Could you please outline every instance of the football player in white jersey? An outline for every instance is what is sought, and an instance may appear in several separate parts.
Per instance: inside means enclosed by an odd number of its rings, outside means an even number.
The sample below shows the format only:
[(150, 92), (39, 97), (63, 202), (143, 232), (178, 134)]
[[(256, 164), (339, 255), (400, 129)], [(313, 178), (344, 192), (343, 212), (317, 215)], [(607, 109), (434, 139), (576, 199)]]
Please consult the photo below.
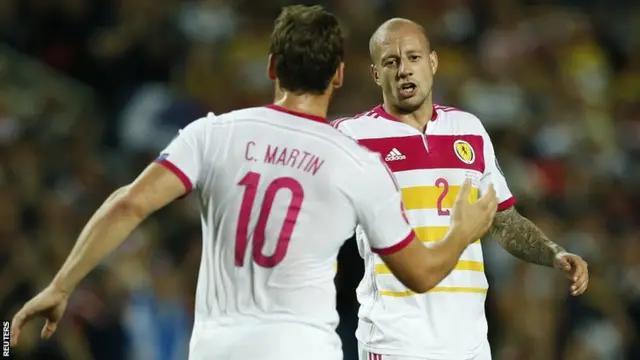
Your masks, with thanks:
[[(588, 286), (588, 266), (579, 256), (569, 253), (546, 237), (536, 226), (517, 212), (514, 207), (515, 201), (499, 168), (491, 141), (480, 121), (472, 114), (450, 107), (434, 105), (432, 100), (433, 78), (438, 66), (437, 54), (432, 50), (424, 28), (407, 19), (391, 19), (379, 27), (370, 39), (371, 72), (376, 83), (382, 90), (383, 104), (354, 117), (335, 120), (334, 126), (366, 147), (380, 154), (394, 173), (401, 189), (407, 215), (419, 239), (427, 246), (434, 246), (447, 231), (451, 220), (450, 207), (463, 179), (474, 178), (473, 196), (486, 191), (488, 182), (495, 184), (499, 205), (491, 230), (492, 234), (507, 251), (524, 261), (559, 269), (571, 280), (570, 291), (572, 295), (582, 294)], [(488, 285), (484, 272), (484, 263), (480, 241), (470, 244), (450, 274), (426, 294), (417, 294), (396, 280), (380, 257), (371, 251), (370, 235), (365, 228), (357, 232), (359, 250), (365, 261), (365, 275), (357, 291), (360, 306), (357, 334), (361, 360), (487, 360), (491, 359), (484, 305)]]
[(329, 125), (326, 120), (327, 108), (334, 89), (342, 85), (344, 40), (337, 18), (320, 7), (293, 6), (285, 9), (275, 22), (268, 65), (268, 75), (275, 83), (281, 95), (277, 103), (198, 119), (185, 128), (152, 163), (130, 184), (115, 191), (88, 222), (67, 260), (50, 285), (26, 304), (14, 317), (11, 334), (13, 343), (17, 343), (22, 325), (35, 316), (46, 317), (42, 338), (53, 334), (64, 312), (68, 297), (80, 280), (106, 255), (120, 244), (147, 216), (193, 190), (201, 205), (203, 248), (196, 298), (195, 320), (189, 358), (193, 360), (255, 360), (342, 359), (341, 343), (335, 331), (338, 321), (335, 305), (334, 266), (341, 244), (353, 234), (358, 223), (367, 231), (372, 251), (379, 254), (388, 268), (409, 288), (417, 292), (427, 292), (449, 273), (468, 244), (488, 230), (496, 211), (497, 199), (492, 189), (475, 204), (470, 204), (471, 181), (467, 182), (461, 191), (453, 211), (451, 228), (439, 246), (428, 249), (418, 242), (403, 213), (400, 193), (391, 174), (378, 155), (359, 146)]

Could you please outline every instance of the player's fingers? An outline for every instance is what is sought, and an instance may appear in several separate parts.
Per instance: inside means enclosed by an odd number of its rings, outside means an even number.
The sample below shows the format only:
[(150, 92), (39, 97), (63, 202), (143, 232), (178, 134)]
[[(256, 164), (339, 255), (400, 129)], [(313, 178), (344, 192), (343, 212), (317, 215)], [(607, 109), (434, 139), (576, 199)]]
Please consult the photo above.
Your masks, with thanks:
[(20, 333), (20, 332), (19, 328), (14, 328), (11, 330), (10, 337), (10, 343), (12, 347), (18, 346), (17, 345), (19, 341)]
[(581, 288), (585, 288), (587, 283), (588, 283), (588, 274), (585, 270), (578, 275), (574, 278), (576, 280), (573, 280), (571, 287), (571, 291), (574, 292), (578, 292)]
[(49, 339), (57, 329), (57, 322), (53, 322), (49, 320), (46, 320), (46, 322), (41, 332), (41, 337), (44, 339)]
[(587, 278), (583, 284), (581, 286), (578, 291), (578, 295), (579, 295), (585, 292), (588, 288), (589, 283), (589, 279)]
[(487, 206), (484, 210), (485, 214), (487, 214), (489, 222), (489, 226), (493, 225), (493, 221), (497, 212), (497, 201), (490, 201), (487, 205)]
[(23, 307), (15, 316), (12, 321), (10, 332), (10, 341), (12, 346), (17, 345), (20, 335), (20, 331), (26, 320), (26, 315)]
[(570, 265), (574, 270), (572, 281), (577, 281), (581, 278), (583, 278), (586, 274), (586, 268), (581, 264), (574, 261), (570, 261), (569, 263)]
[(493, 200), (491, 201), (495, 201), (497, 200), (495, 188), (493, 184), (490, 184), (486, 193), (486, 195), (490, 197)]
[(456, 202), (464, 201), (468, 201), (469, 196), (471, 188), (471, 180), (467, 178), (464, 182), (459, 192), (457, 197)]
[(488, 208), (492, 208), (497, 206), (497, 199), (495, 189), (493, 185), (494, 184), (490, 184), (487, 191), (483, 194), (479, 201), (484, 207)]
[(588, 279), (583, 279), (583, 280), (578, 283), (577, 283), (572, 286), (571, 293), (573, 296), (577, 296), (582, 294), (587, 290), (588, 284)]

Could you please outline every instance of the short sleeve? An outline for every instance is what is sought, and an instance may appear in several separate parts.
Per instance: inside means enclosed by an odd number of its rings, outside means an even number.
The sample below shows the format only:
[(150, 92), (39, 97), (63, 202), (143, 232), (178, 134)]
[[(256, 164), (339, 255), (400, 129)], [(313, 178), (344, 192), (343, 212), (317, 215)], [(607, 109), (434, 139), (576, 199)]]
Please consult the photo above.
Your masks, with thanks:
[(498, 211), (504, 210), (515, 205), (516, 201), (509, 188), (505, 177), (498, 163), (492, 142), (486, 131), (483, 131), (485, 162), (485, 170), (480, 183), (480, 192), (482, 193), (488, 190), (489, 185), (493, 183), (498, 199)]
[(178, 134), (160, 154), (155, 162), (165, 167), (175, 174), (180, 179), (184, 185), (187, 193), (191, 191), (199, 178), (202, 171), (202, 154), (206, 141), (207, 129), (207, 125), (210, 119), (208, 117), (196, 120), (180, 130)]
[(359, 224), (366, 234), (372, 251), (380, 255), (389, 255), (402, 249), (408, 245), (414, 237), (414, 232), (409, 224), (402, 205), (402, 199), (400, 191), (391, 172), (381, 160), (378, 154), (369, 153), (370, 159), (364, 163), (363, 167), (357, 170), (360, 174), (355, 174), (349, 190), (356, 212)]

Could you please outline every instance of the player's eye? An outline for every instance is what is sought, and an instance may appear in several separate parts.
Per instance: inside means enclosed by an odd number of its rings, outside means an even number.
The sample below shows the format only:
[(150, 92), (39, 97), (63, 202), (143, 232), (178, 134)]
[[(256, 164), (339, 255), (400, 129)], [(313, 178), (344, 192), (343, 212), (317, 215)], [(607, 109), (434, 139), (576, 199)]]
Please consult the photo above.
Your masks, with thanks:
[(419, 55), (412, 55), (409, 58), (411, 59), (409, 60), (416, 61), (421, 58), (420, 57)]

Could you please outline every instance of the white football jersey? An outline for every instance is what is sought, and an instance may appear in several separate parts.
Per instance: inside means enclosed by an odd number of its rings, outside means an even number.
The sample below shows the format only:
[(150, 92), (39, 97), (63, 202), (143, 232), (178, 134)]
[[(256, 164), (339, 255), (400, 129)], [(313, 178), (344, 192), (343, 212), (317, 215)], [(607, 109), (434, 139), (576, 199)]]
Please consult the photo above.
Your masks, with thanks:
[(378, 155), (361, 147), (333, 128), (322, 118), (293, 112), (275, 105), (245, 109), (216, 116), (212, 114), (187, 125), (156, 160), (175, 173), (183, 182), (187, 190), (195, 189), (201, 205), (203, 248), (197, 287), (194, 332), (192, 337), (190, 359), (342, 359), (341, 346), (335, 330), (339, 320), (336, 310), (335, 265), (339, 250), (345, 240), (351, 237), (358, 223), (367, 230), (371, 247), (382, 254), (397, 251), (410, 243), (414, 233), (402, 213), (401, 195), (390, 172)]
[[(499, 168), (491, 141), (480, 121), (474, 115), (453, 108), (436, 105), (424, 134), (412, 127), (399, 121), (380, 106), (354, 117), (335, 120), (333, 126), (371, 150), (379, 153), (393, 172), (400, 187), (407, 216), (418, 238), (427, 246), (434, 244), (446, 234), (450, 225), (450, 210), (465, 179), (472, 179), (474, 186), (471, 195), (472, 202), (493, 183), (500, 202), (498, 211), (514, 205), (515, 201)], [(479, 240), (469, 245), (452, 272), (427, 294), (417, 294), (404, 287), (390, 272), (378, 255), (371, 251), (371, 235), (364, 226), (357, 231), (358, 246), (366, 267), (364, 277), (356, 291), (360, 303), (359, 324), (356, 335), (363, 348), (370, 353), (434, 359), (472, 359), (486, 346), (487, 326), (484, 307), (488, 285), (484, 270), (482, 248)]]

